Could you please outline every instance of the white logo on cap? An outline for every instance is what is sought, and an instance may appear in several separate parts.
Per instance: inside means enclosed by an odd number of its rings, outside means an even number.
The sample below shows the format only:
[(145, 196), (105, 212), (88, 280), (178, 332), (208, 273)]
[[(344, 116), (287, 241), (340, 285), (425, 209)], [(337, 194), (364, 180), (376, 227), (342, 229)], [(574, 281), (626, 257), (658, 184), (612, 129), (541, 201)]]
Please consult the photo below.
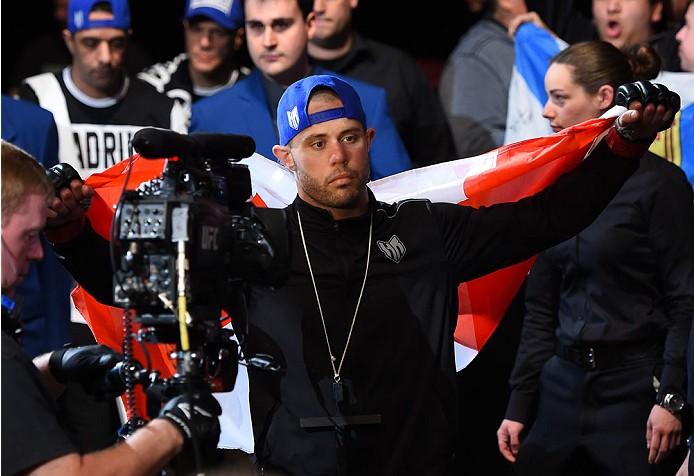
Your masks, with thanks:
[(206, 7), (218, 10), (222, 12), (227, 16), (231, 10), (234, 0), (191, 0), (190, 3), (189, 10)]
[(74, 23), (76, 27), (76, 28), (80, 29), (83, 25), (84, 21), (84, 11), (80, 10), (74, 13)]
[(287, 112), (287, 115), (289, 124), (294, 130), (298, 130), (299, 126), (299, 117), (297, 107), (296, 105), (292, 110)]

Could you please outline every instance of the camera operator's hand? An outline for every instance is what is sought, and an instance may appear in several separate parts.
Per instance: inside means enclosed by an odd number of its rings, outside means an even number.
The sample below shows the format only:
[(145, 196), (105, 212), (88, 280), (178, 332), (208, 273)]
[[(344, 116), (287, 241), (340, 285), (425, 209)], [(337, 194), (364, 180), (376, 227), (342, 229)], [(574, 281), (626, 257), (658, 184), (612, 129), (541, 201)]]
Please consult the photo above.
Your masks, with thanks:
[(180, 395), (168, 401), (161, 409), (159, 417), (169, 420), (181, 433), (187, 442), (191, 440), (193, 433), (203, 445), (216, 447), (220, 433), (220, 427), (218, 417), (221, 413), (221, 408), (218, 402), (209, 391), (197, 391), (191, 404), (188, 394)]
[(107, 377), (110, 370), (123, 360), (123, 356), (108, 346), (102, 345), (91, 345), (79, 347), (59, 349), (50, 356), (49, 363), (50, 370), (56, 380), (64, 384), (71, 381), (83, 384), (86, 392), (101, 398), (105, 394), (121, 395), (125, 390), (125, 384), (121, 382), (115, 382)]

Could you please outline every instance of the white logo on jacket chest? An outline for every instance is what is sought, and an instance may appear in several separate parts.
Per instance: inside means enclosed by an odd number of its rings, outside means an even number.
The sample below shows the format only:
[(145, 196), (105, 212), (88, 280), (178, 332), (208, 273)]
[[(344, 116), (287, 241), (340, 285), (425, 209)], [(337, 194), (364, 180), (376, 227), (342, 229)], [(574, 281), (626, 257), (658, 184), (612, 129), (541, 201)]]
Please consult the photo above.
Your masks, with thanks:
[(404, 256), (406, 252), (406, 248), (402, 241), (394, 234), (389, 240), (385, 241), (378, 240), (377, 243), (379, 249), (383, 252), (385, 256), (396, 263), (400, 262)]

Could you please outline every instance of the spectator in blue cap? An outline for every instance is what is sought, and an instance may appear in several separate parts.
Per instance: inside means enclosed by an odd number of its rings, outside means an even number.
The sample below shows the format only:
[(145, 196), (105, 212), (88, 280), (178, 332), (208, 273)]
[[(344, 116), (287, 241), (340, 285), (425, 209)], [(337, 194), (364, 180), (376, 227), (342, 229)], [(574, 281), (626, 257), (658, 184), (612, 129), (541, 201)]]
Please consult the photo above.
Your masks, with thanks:
[(19, 98), (36, 103), (53, 113), (59, 133), (59, 161), (69, 163), (85, 178), (94, 173), (100, 172), (130, 156), (129, 140), (136, 131), (145, 126), (168, 128), (185, 133), (188, 116), (181, 105), (159, 93), (147, 83), (129, 76), (122, 62), (131, 36), (131, 15), (128, 0), (71, 0), (68, 6), (67, 28), (63, 32), (63, 38), (72, 57), (71, 64), (60, 72), (39, 74), (25, 79), (18, 93)]
[[(51, 26), (42, 27), (38, 33), (29, 39), (20, 39), (15, 61), (11, 62), (8, 68), (11, 72), (7, 94), (12, 97), (18, 93), (23, 79), (43, 73), (60, 71), (72, 62), (72, 56), (63, 38), (63, 32), (67, 27), (68, 10), (69, 0), (50, 0), (41, 3), (42, 6), (50, 3), (52, 7), (52, 22)], [(129, 38), (127, 48), (124, 54), (123, 63), (124, 67), (129, 74), (134, 74), (153, 63), (151, 53), (146, 45), (133, 38)], [(9, 50), (17, 47), (8, 46)]]
[(63, 37), (73, 58), (71, 76), (77, 87), (91, 97), (102, 97), (114, 95), (122, 85), (123, 78), (122, 61), (128, 37), (131, 33), (130, 27), (131, 23), (130, 10), (126, 0), (114, 0), (110, 2), (101, 2), (97, 0), (72, 0), (68, 7), (67, 29), (63, 33)]
[(169, 61), (152, 65), (137, 75), (154, 86), (160, 92), (165, 92), (169, 97), (179, 100), (188, 108), (198, 99), (209, 96), (223, 89), (230, 87), (250, 73), (250, 69), (240, 63), (239, 56), (244, 40), (243, 15), (242, 0), (188, 0), (182, 20), (184, 29), (185, 51)]

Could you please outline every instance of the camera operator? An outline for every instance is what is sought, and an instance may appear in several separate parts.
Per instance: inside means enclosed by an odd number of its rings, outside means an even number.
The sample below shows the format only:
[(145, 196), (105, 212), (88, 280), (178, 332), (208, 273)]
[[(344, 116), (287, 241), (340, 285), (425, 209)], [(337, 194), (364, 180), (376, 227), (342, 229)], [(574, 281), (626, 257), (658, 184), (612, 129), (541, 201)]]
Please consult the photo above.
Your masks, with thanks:
[[(83, 455), (79, 454), (61, 427), (56, 415), (55, 399), (64, 389), (64, 384), (73, 381), (83, 384), (88, 392), (98, 395), (115, 391), (107, 382), (105, 374), (123, 359), (116, 351), (101, 345), (67, 348), (37, 357), (33, 362), (20, 346), (21, 325), (17, 317), (21, 310), (21, 298), (15, 295), (15, 289), (28, 271), (30, 262), (40, 260), (44, 254), (38, 236), (45, 224), (49, 206), (56, 197), (53, 187), (42, 166), (21, 149), (2, 140), (1, 154), (2, 218), (1, 238), (2, 242), (2, 450), (1, 474), (100, 475), (141, 475), (152, 474), (159, 470), (179, 452), (190, 437), (192, 425), (198, 437), (217, 442), (219, 434), (218, 415), (222, 412), (218, 404), (208, 391), (196, 395), (191, 418), (189, 399), (184, 395), (171, 399), (162, 408), (159, 416), (135, 432), (124, 442), (101, 452)], [(123, 386), (115, 392), (122, 393)]]
[[(279, 470), (282, 474), (447, 475), (452, 473), (458, 422), (453, 336), (458, 308), (458, 285), (528, 258), (575, 235), (595, 219), (637, 167), (657, 131), (669, 126), (678, 107), (672, 94), (645, 83), (625, 86), (629, 111), (622, 113), (607, 135), (581, 164), (536, 195), (514, 202), (479, 208), (411, 199), (393, 204), (378, 202), (369, 188), (369, 150), (376, 131), (368, 126), (360, 98), (349, 84), (333, 76), (319, 75), (304, 78), (290, 86), (280, 98), (277, 115), (281, 143), (273, 148), (274, 155), (295, 174), (298, 196), (286, 209), (291, 242), (290, 275), (285, 285), (276, 289), (254, 289), (247, 316), (254, 329), (247, 340), (249, 355), (267, 353), (276, 357), (284, 372), (269, 372), (249, 366), (250, 400), (258, 465), (262, 471)], [(109, 270), (108, 247), (82, 218), (79, 202), (86, 190), (77, 180), (54, 207), (58, 214), (52, 224), (66, 223), (48, 237), (63, 242), (55, 247), (77, 279), (95, 299), (112, 300), (113, 289)]]

